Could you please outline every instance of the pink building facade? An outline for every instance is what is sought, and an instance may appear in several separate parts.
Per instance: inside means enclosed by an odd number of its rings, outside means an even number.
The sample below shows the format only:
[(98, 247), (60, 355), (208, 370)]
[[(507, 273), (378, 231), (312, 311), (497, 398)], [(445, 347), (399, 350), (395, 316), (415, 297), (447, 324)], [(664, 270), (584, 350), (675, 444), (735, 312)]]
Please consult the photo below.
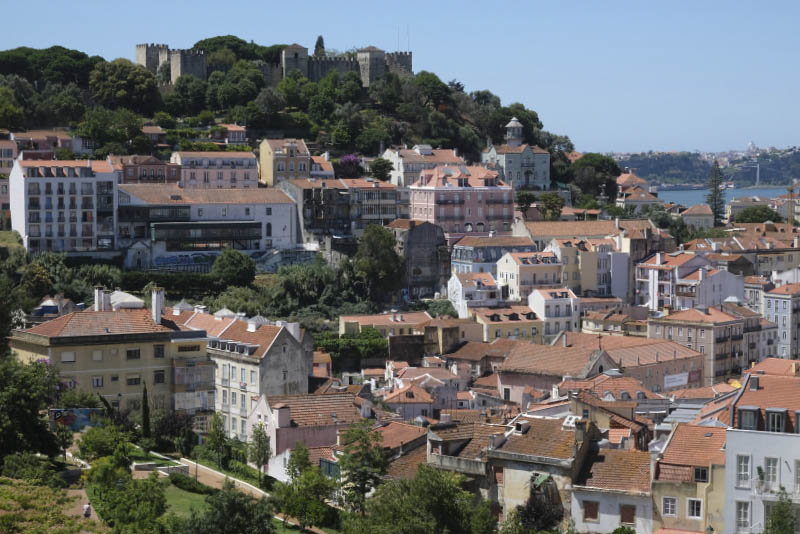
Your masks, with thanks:
[(514, 209), (514, 201), (512, 188), (500, 180), (496, 171), (476, 166), (450, 166), (445, 165), (424, 171), (417, 182), (409, 187), (410, 195), (410, 218), (428, 221), (443, 228), (450, 246), (466, 235), (477, 236), (502, 235), (510, 235)]
[(181, 165), (181, 174), (179, 186), (189, 188), (222, 188), (226, 189), (235, 188), (256, 188), (258, 184), (258, 168), (256, 155), (251, 152), (181, 152), (172, 152), (170, 163)]

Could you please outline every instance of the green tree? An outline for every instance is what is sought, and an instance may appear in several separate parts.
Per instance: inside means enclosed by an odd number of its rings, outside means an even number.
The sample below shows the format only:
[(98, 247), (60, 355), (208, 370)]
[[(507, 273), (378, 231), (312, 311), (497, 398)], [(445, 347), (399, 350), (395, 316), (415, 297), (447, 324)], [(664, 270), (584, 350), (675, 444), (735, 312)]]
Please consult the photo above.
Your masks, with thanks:
[(722, 173), (717, 161), (715, 159), (708, 181), (708, 187), (709, 191), (706, 197), (707, 204), (709, 205), (714, 216), (714, 226), (719, 226), (724, 216), (725, 203), (724, 198), (724, 192), (721, 188), (722, 184)]
[(404, 273), (405, 264), (395, 251), (395, 238), (389, 229), (376, 225), (368, 225), (359, 242), (359, 246), (353, 261), (357, 276), (364, 281), (369, 299), (373, 302), (383, 301), (401, 286)]
[(536, 202), (536, 198), (535, 194), (529, 191), (523, 190), (519, 190), (516, 194), (515, 201), (517, 206), (520, 211), (522, 211), (523, 215), (527, 216), (527, 211), (532, 204)]
[(768, 221), (778, 223), (783, 222), (783, 218), (778, 213), (767, 206), (752, 206), (745, 209), (735, 215), (735, 222), (742, 223), (763, 223)]
[(99, 63), (91, 73), (89, 82), (92, 92), (92, 97), (97, 104), (113, 109), (120, 107), (129, 109), (136, 113), (150, 116), (161, 104), (160, 94), (155, 76), (143, 66), (137, 65), (125, 59), (117, 59), (111, 62)]
[(80, 457), (85, 460), (90, 462), (102, 457), (112, 455), (120, 443), (126, 443), (130, 436), (122, 430), (122, 428), (115, 425), (107, 425), (105, 426), (91, 427), (82, 434), (77, 443)]
[(249, 461), (256, 465), (259, 472), (259, 485), (263, 487), (263, 477), (264, 469), (268, 464), (272, 454), (269, 437), (266, 432), (262, 424), (258, 422), (253, 429), (251, 442), (248, 445), (248, 457)]
[(34, 262), (27, 266), (22, 275), (21, 284), (31, 295), (40, 298), (46, 294), (51, 292), (53, 285), (53, 281), (50, 276), (45, 267), (38, 262)]
[(372, 176), (377, 179), (386, 182), (389, 178), (391, 173), (394, 169), (393, 164), (389, 160), (379, 157), (369, 163)]
[(174, 82), (172, 92), (165, 97), (165, 104), (167, 109), (172, 115), (179, 116), (194, 116), (205, 108), (206, 102), (207, 82), (192, 75), (182, 75)]
[(323, 36), (319, 35), (316, 40), (314, 48), (314, 57), (321, 57), (325, 56), (325, 48)]
[(255, 263), (252, 258), (237, 250), (229, 248), (226, 248), (216, 259), (212, 267), (211, 274), (216, 277), (223, 286), (248, 286), (255, 279)]
[(487, 503), (461, 487), (465, 480), (462, 475), (421, 464), (414, 479), (388, 481), (378, 487), (374, 496), (367, 501), (367, 512), (365, 516), (354, 515), (345, 522), (343, 530), (345, 534), (367, 533), (390, 534), (412, 534), (425, 533), (448, 534), (493, 534), (496, 530), (496, 524)]
[(63, 453), (64, 460), (66, 463), (66, 456), (67, 450), (73, 443), (74, 438), (72, 430), (68, 425), (56, 424), (54, 434), (56, 442), (59, 448)]
[(572, 176), (572, 181), (582, 193), (596, 197), (603, 193), (609, 198), (616, 198), (617, 191), (616, 178), (621, 174), (621, 170), (615, 160), (611, 157), (596, 153), (586, 153), (570, 165), (569, 169)]
[(78, 124), (77, 132), (81, 137), (93, 140), (97, 146), (116, 144), (126, 148), (130, 147), (138, 137), (142, 137), (141, 129), (143, 125), (141, 118), (135, 113), (127, 109), (121, 109), (113, 110), (100, 107), (87, 111), (83, 121)]
[(290, 457), (287, 463), (286, 471), (289, 476), (290, 482), (296, 481), (302, 474), (304, 472), (311, 467), (308, 448), (301, 442), (299, 441), (295, 443), (293, 450), (291, 450)]
[(290, 484), (280, 486), (278, 490), (278, 499), (282, 506), (282, 511), (287, 515), (297, 519), (302, 531), (306, 531), (307, 526), (320, 525), (328, 512), (329, 508), (325, 501), (330, 498), (335, 487), (335, 482), (322, 474), (319, 467), (311, 466), (306, 469), (295, 479)]
[(454, 318), (458, 317), (458, 314), (450, 300), (442, 299), (440, 300), (435, 300), (429, 301), (426, 307), (428, 313), (434, 317), (450, 316)]
[(768, 514), (764, 531), (765, 534), (793, 534), (795, 531), (795, 514), (793, 508), (792, 502), (783, 486), (780, 486), (777, 500), (768, 510)]
[(100, 408), (100, 403), (96, 395), (89, 391), (76, 388), (62, 390), (62, 391), (55, 407), (64, 409), (75, 408)]
[(23, 127), (25, 120), (25, 114), (24, 110), (18, 103), (12, 90), (7, 87), (0, 87), (0, 128), (12, 130), (18, 130)]
[(237, 59), (235, 54), (229, 48), (224, 48), (211, 53), (208, 57), (207, 63), (209, 68), (214, 70), (227, 71), (233, 67)]
[(423, 98), (423, 105), (428, 106), (433, 106), (434, 110), (449, 100), (451, 89), (433, 73), (426, 71), (420, 71), (416, 76), (414, 80), (415, 84), (420, 91)]
[(206, 442), (208, 446), (216, 455), (217, 463), (218, 467), (222, 467), (222, 459), (227, 443), (227, 438), (224, 427), (222, 417), (218, 412), (215, 412), (210, 419), (208, 432), (206, 438)]
[(238, 490), (230, 480), (226, 480), (221, 491), (215, 493), (206, 498), (206, 508), (203, 512), (193, 511), (191, 517), (186, 520), (176, 522), (172, 525), (171, 534), (224, 534), (232, 532), (239, 534), (274, 534), (276, 530), (272, 522), (273, 510), (266, 498), (256, 499)]
[(150, 407), (146, 384), (146, 381), (143, 385), (141, 405), (141, 414), (142, 420), (141, 427), (142, 437), (146, 439), (151, 438), (150, 413)]
[(159, 126), (166, 129), (173, 129), (177, 126), (177, 122), (168, 112), (159, 111), (154, 114), (153, 121)]
[(39, 101), (36, 106), (36, 123), (42, 125), (59, 125), (76, 123), (82, 118), (86, 110), (85, 99), (81, 89), (74, 83), (64, 85), (57, 83), (48, 83), (42, 92)]
[(58, 380), (57, 371), (47, 363), (38, 363), (23, 364), (12, 358), (0, 356), (0, 404), (3, 408), (0, 418), (0, 459), (13, 453), (25, 451), (36, 451), (52, 456), (59, 452), (53, 436), (49, 431), (45, 418), (40, 415), (55, 397)]
[(157, 83), (160, 85), (169, 85), (171, 82), (171, 62), (168, 60), (159, 65), (157, 70), (156, 77)]
[(387, 463), (383, 448), (381, 433), (372, 431), (372, 422), (368, 420), (362, 420), (349, 426), (347, 430), (340, 436), (344, 451), (338, 462), (340, 473), (340, 483), (346, 504), (350, 510), (361, 514), (365, 513), (366, 496), (380, 483), (382, 477), (386, 472)]
[(545, 220), (552, 221), (558, 221), (560, 218), (561, 212), (565, 202), (563, 198), (556, 193), (546, 193), (539, 196), (544, 209)]

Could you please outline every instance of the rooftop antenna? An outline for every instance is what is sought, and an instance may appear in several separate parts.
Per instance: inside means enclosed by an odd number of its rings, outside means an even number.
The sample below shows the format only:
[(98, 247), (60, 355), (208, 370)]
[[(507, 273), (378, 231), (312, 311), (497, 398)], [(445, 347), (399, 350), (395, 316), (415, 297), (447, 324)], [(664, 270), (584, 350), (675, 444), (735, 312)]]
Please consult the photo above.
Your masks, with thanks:
[(399, 52), (400, 48), (400, 27), (398, 24), (397, 33), (397, 49)]
[(411, 52), (410, 51), (410, 27), (407, 23), (407, 51)]

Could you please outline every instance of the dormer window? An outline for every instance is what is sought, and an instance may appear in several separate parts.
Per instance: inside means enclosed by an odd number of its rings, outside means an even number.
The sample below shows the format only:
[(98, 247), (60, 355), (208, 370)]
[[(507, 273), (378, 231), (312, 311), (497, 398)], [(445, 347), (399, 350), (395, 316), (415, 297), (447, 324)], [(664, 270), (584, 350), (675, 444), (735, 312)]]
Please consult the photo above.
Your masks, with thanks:
[(739, 409), (739, 428), (745, 430), (757, 430), (757, 417), (758, 409), (755, 407), (749, 408), (751, 407), (743, 407)]
[(785, 432), (786, 409), (778, 408), (770, 408), (766, 410), (766, 431), (771, 432)]

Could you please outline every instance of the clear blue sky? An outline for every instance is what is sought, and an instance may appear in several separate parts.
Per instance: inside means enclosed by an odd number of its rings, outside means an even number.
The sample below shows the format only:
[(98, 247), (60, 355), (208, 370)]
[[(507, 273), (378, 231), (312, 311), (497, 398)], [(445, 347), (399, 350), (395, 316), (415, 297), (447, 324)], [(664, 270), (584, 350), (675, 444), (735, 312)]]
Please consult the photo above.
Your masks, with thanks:
[(579, 151), (707, 150), (743, 149), (751, 139), (758, 145), (784, 147), (799, 144), (795, 135), (800, 118), (800, 72), (797, 68), (797, 53), (800, 48), (800, 3), (788, 1), (615, 1), (481, 2), (459, 1), (350, 2), (314, 1), (290, 2), (148, 1), (127, 2), (84, 0), (77, 2), (45, 2), (34, 10), (20, 3), (6, 5), (5, 13), (12, 15), (0, 34), (0, 50), (20, 46), (44, 47), (57, 44), (110, 58), (133, 58), (135, 43), (162, 42), (176, 48), (189, 47), (199, 39), (228, 33), (263, 44), (296, 42), (312, 48), (317, 35), (322, 34), (328, 47), (342, 49), (373, 44), (388, 51), (396, 49), (399, 26), (401, 49), (407, 48), (406, 27), (409, 31), (415, 71), (431, 70), (444, 80), (459, 79), (469, 90), (490, 89), (507, 104), (518, 101), (537, 111), (547, 130), (569, 135)]

